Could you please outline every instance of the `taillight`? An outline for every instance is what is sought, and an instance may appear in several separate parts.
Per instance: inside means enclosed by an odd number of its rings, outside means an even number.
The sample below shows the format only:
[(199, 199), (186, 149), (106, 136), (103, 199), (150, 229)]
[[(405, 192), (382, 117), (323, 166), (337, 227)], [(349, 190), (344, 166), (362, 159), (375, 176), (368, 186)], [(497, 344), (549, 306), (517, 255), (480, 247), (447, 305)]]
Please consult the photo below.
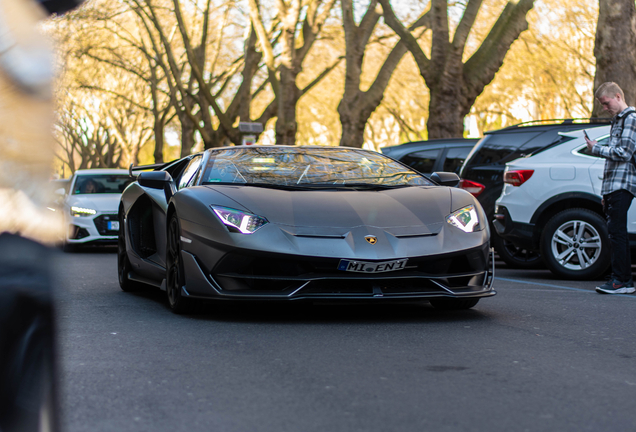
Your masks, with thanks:
[(467, 191), (476, 197), (480, 195), (484, 190), (485, 186), (479, 183), (468, 180), (463, 179), (461, 180), (460, 181), (459, 188), (463, 189)]
[(510, 184), (514, 186), (520, 186), (529, 179), (533, 174), (535, 170), (506, 170), (504, 173), (504, 183)]

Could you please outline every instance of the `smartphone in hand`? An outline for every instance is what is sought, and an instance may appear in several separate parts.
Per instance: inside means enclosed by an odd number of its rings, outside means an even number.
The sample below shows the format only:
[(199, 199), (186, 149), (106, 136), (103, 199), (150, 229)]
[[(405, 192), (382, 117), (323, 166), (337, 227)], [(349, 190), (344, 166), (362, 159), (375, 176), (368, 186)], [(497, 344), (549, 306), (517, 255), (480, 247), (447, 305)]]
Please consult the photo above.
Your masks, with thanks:
[(583, 132), (585, 136), (588, 140), (591, 140), (588, 134), (587, 133), (587, 132), (584, 128)]

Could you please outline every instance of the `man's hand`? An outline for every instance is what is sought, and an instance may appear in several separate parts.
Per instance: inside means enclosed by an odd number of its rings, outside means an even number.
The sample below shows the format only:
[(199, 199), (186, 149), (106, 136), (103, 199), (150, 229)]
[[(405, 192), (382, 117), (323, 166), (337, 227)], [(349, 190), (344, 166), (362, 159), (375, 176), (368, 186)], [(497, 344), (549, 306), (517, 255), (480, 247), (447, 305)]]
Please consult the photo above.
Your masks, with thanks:
[(584, 137), (585, 140), (587, 145), (588, 150), (591, 152), (593, 147), (597, 142), (596, 140), (591, 140), (587, 137)]

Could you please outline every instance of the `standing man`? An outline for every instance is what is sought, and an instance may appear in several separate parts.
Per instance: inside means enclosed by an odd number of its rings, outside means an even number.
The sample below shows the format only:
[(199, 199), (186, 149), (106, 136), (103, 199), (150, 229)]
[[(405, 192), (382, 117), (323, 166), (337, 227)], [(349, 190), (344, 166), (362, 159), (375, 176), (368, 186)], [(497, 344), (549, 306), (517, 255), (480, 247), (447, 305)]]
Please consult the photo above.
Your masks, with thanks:
[(611, 260), (612, 274), (610, 279), (603, 285), (596, 287), (597, 292), (607, 294), (621, 294), (632, 293), (636, 291), (632, 279), (630, 249), (627, 230), (627, 213), (636, 192), (636, 167), (634, 159), (634, 154), (636, 150), (636, 109), (626, 104), (622, 89), (615, 82), (604, 82), (597, 90), (595, 96), (605, 111), (613, 115), (610, 140), (608, 146), (602, 146), (586, 137), (587, 146), (591, 153), (606, 159), (602, 185), (603, 207), (606, 217), (611, 248)]

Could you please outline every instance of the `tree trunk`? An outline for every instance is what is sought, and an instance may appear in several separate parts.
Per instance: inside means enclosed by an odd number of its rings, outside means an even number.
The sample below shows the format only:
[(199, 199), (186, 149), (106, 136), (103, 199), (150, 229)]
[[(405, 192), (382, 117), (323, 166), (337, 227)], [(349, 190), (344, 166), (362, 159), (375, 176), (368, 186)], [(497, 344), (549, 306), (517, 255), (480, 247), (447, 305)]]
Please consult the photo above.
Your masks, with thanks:
[[(299, 91), (296, 80), (302, 69), (303, 62), (314, 43), (336, 0), (311, 0), (306, 3), (296, 0), (287, 2), (282, 0), (277, 3), (278, 17), (281, 23), (280, 34), (272, 37), (273, 41), (279, 41), (280, 51), (279, 58), (281, 63), (276, 66), (276, 56), (270, 35), (264, 26), (260, 11), (260, 3), (256, 0), (250, 0), (250, 17), (259, 41), (264, 60), (268, 70), (268, 80), (274, 93), (277, 105), (276, 144), (294, 145), (297, 131), (296, 106), (300, 97), (313, 86), (311, 85)], [(302, 13), (305, 6), (305, 14)]]
[(154, 133), (155, 145), (154, 155), (154, 159), (155, 163), (164, 163), (163, 153), (165, 140), (164, 135), (164, 126), (161, 120), (155, 117)]
[(181, 129), (181, 153), (180, 157), (184, 157), (190, 155), (192, 148), (194, 145), (194, 128), (189, 119), (184, 115), (180, 115)]
[[(367, 91), (361, 91), (360, 86), (364, 56), (369, 40), (381, 14), (376, 11), (377, 0), (371, 1), (359, 25), (354, 24), (353, 0), (341, 0), (346, 49), (346, 68), (344, 93), (338, 107), (342, 128), (340, 146), (349, 146), (361, 148), (364, 143), (364, 131), (369, 118), (383, 100), (384, 93), (397, 66), (407, 51), (406, 45), (401, 40), (396, 44), (384, 62), (374, 81)], [(427, 14), (423, 14), (410, 28), (411, 30), (426, 25), (428, 21)]]
[(339, 145), (343, 146), (361, 148), (364, 143), (364, 132), (368, 118), (368, 116), (361, 115), (360, 110), (355, 108), (352, 104), (346, 104), (341, 102), (338, 107), (338, 111), (340, 118), (342, 130), (341, 140)]
[[(636, 10), (634, 0), (599, 0), (599, 15), (598, 19), (594, 52), (596, 60), (596, 73), (593, 86), (595, 91), (602, 83), (610, 81), (617, 83), (625, 94), (625, 100), (628, 105), (636, 105)], [(595, 98), (592, 117), (605, 117), (609, 114), (605, 112)]]
[(446, 63), (437, 79), (429, 84), (430, 95), (429, 110), (429, 116), (427, 123), (428, 139), (447, 138), (454, 138), (463, 136), (464, 127), (463, 120), (468, 113), (475, 100), (465, 101), (465, 86), (462, 75), (462, 67), (461, 58), (454, 53), (448, 53)]
[(294, 145), (297, 131), (296, 108), (298, 100), (298, 89), (296, 85), (296, 81), (297, 73), (290, 68), (282, 66), (280, 74), (280, 83), (281, 91), (278, 98), (278, 116), (275, 127), (276, 137), (276, 144), (285, 145)]
[(464, 64), (462, 59), (468, 37), (483, 0), (467, 0), (464, 12), (451, 40), (448, 19), (448, 0), (431, 0), (432, 42), (430, 59), (423, 51), (417, 40), (395, 15), (388, 0), (377, 0), (382, 4), (385, 21), (400, 37), (411, 52), (418, 66), (421, 75), (430, 91), (429, 116), (427, 123), (428, 139), (458, 137), (463, 135), (463, 118), (469, 111), (475, 100), (492, 80), (503, 63), (504, 58), (511, 45), (528, 26), (526, 15), (533, 6), (535, 0), (509, 0), (487, 36), (480, 46)]

